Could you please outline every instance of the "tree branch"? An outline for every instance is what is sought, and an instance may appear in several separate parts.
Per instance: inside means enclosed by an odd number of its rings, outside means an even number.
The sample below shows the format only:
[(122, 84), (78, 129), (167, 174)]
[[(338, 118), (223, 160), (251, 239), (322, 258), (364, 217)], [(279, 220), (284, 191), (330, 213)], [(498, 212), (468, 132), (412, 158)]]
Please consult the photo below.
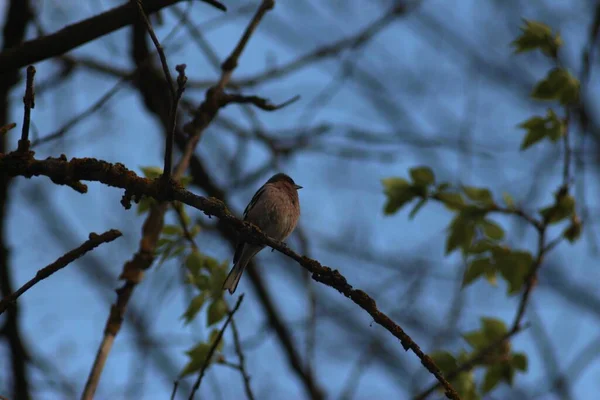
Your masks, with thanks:
[(232, 320), (232, 318), (235, 313), (239, 308), (244, 297), (243, 293), (239, 298), (236, 304), (233, 309), (229, 312), (228, 317), (209, 350), (209, 351), (203, 365), (196, 381), (189, 396), (189, 400), (193, 400), (195, 393), (199, 389), (202, 379), (214, 353), (227, 327)]
[(0, 171), (9, 176), (48, 176), (56, 182), (77, 182), (81, 180), (97, 181), (126, 190), (121, 202), (125, 208), (131, 208), (131, 199), (138, 200), (144, 195), (152, 197), (160, 201), (179, 201), (201, 211), (210, 216), (216, 216), (236, 230), (244, 241), (253, 244), (262, 244), (273, 248), (293, 259), (310, 272), (313, 279), (337, 290), (367, 312), (372, 318), (400, 341), (405, 350), (410, 350), (420, 359), (422, 364), (434, 375), (446, 390), (446, 396), (451, 399), (459, 399), (458, 395), (433, 361), (392, 319), (378, 309), (375, 300), (361, 290), (353, 288), (339, 271), (323, 266), (317, 261), (300, 255), (290, 249), (286, 245), (267, 236), (254, 225), (236, 218), (221, 201), (196, 195), (184, 189), (174, 182), (141, 178), (121, 164), (114, 164), (89, 158), (66, 160), (66, 158), (49, 158), (45, 160), (36, 160), (32, 157), (25, 160), (21, 153), (10, 153), (6, 155), (0, 155)]
[[(122, 28), (135, 22), (138, 12), (136, 3), (128, 2), (123, 5), (90, 18), (68, 26), (52, 34), (26, 42), (17, 47), (6, 50), (0, 53), (0, 74), (7, 71), (16, 70), (30, 64), (61, 55), (79, 46)], [(152, 14), (168, 6), (178, 3), (183, 0), (144, 0), (146, 13)], [(226, 12), (226, 7), (215, 0), (200, 0), (221, 10)]]
[(38, 271), (35, 276), (15, 292), (4, 298), (0, 302), (0, 315), (25, 292), (38, 283), (65, 267), (69, 264), (100, 245), (106, 243), (113, 241), (122, 235), (120, 231), (112, 229), (100, 235), (93, 233), (89, 234), (89, 239), (77, 248), (68, 252), (62, 256), (53, 263)]

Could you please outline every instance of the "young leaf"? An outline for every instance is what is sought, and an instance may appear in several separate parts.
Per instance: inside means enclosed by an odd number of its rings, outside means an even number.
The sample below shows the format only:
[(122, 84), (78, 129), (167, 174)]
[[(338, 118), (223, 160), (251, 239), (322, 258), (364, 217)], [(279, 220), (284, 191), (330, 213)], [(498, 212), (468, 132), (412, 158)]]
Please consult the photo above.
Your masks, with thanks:
[(476, 350), (480, 350), (485, 348), (486, 346), (490, 344), (489, 341), (484, 332), (480, 331), (472, 331), (462, 335), (465, 340), (466, 340), (468, 344)]
[(563, 231), (563, 235), (570, 243), (574, 243), (580, 236), (582, 232), (582, 227), (583, 229), (582, 223), (579, 217), (574, 213), (571, 217), (571, 222), (569, 226)]
[(502, 381), (505, 381), (512, 384), (512, 377), (515, 371), (511, 372), (512, 368), (508, 365), (504, 364), (496, 364), (498, 365), (493, 365), (488, 368), (484, 378), (484, 381), (482, 387), (482, 393), (486, 394), (492, 390), (496, 385)]
[(499, 225), (489, 219), (485, 219), (480, 222), (480, 226), (481, 226), (485, 235), (490, 239), (498, 241), (504, 239), (504, 230)]
[(164, 226), (162, 230), (162, 234), (167, 235), (175, 235), (180, 236), (183, 234), (183, 230), (181, 226), (175, 225), (168, 225), (168, 224)]
[(387, 178), (382, 180), (382, 183), (384, 187), (384, 192), (387, 197), (387, 202), (384, 208), (384, 213), (387, 215), (393, 214), (408, 202), (412, 201), (416, 194), (409, 182), (401, 178)]
[(493, 341), (499, 339), (508, 332), (506, 325), (503, 321), (496, 319), (492, 318), (482, 317), (481, 322), (484, 332), (489, 341)]
[(437, 193), (435, 197), (441, 201), (449, 209), (455, 211), (460, 211), (464, 207), (465, 203), (463, 198), (460, 193), (448, 192), (440, 192), (442, 193)]
[(478, 203), (488, 206), (490, 206), (494, 204), (493, 198), (491, 193), (488, 189), (472, 187), (468, 186), (464, 186), (463, 189), (464, 192), (468, 198)]
[(411, 178), (415, 185), (424, 186), (431, 185), (435, 183), (435, 177), (433, 171), (428, 167), (424, 166), (422, 167), (416, 167), (409, 170), (409, 175), (410, 173)]
[(154, 166), (148, 166), (146, 167), (140, 167), (145, 177), (149, 179), (155, 179), (161, 176), (163, 172), (162, 168)]
[(474, 378), (471, 372), (461, 373), (453, 380), (452, 379), (452, 384), (462, 400), (480, 400), (481, 398), (478, 393)]
[(201, 309), (204, 304), (206, 297), (206, 292), (201, 293), (193, 298), (188, 306), (187, 310), (185, 312), (182, 316), (186, 324), (189, 324), (194, 318)]
[(539, 100), (559, 100), (564, 105), (575, 103), (578, 99), (580, 82), (566, 70), (562, 68), (555, 68), (550, 71), (546, 77), (535, 86), (531, 94), (532, 98)]
[(448, 373), (455, 370), (458, 366), (456, 360), (452, 354), (446, 351), (437, 351), (430, 354), (430, 356), (443, 373)]
[(200, 252), (196, 251), (192, 251), (188, 256), (185, 261), (185, 265), (188, 270), (194, 276), (198, 275), (203, 265), (204, 260), (204, 256)]
[(508, 284), (508, 295), (514, 295), (520, 291), (531, 268), (534, 259), (530, 253), (522, 251), (515, 251), (504, 254), (500, 254), (498, 253), (494, 255), (497, 268)]
[(495, 268), (489, 268), (485, 270), (485, 278), (491, 285), (495, 286), (497, 285), (496, 270)]
[(547, 137), (552, 141), (555, 142), (564, 135), (566, 128), (565, 123), (556, 115), (552, 109), (548, 109), (546, 118), (537, 116), (525, 121), (518, 126), (528, 131), (521, 145), (521, 150), (525, 150), (536, 143)]
[(526, 355), (522, 353), (514, 353), (512, 356), (511, 360), (511, 364), (514, 368), (519, 370), (522, 371), (527, 371), (528, 367), (528, 360)]
[(552, 35), (550, 27), (545, 24), (536, 21), (524, 20), (524, 24), (520, 28), (522, 32), (520, 36), (510, 44), (515, 48), (515, 53), (519, 53), (540, 49), (545, 54), (549, 56), (555, 57), (559, 48), (562, 44), (562, 41), (559, 35)]
[(211, 346), (207, 343), (200, 343), (190, 350), (186, 351), (186, 354), (190, 357), (190, 361), (188, 363), (184, 368), (180, 374), (181, 377), (184, 377), (195, 372), (200, 370), (204, 364), (210, 350)]
[(481, 258), (475, 260), (468, 264), (467, 268), (464, 275), (463, 280), (462, 286), (464, 287), (470, 284), (478, 278), (486, 273), (490, 269), (494, 270), (489, 258)]
[(449, 254), (458, 248), (462, 248), (465, 253), (470, 248), (475, 234), (475, 223), (462, 213), (459, 213), (452, 221), (449, 228), (450, 232), (447, 238), (446, 245), (446, 254)]
[(575, 199), (570, 195), (565, 195), (559, 197), (557, 204), (550, 206), (540, 210), (540, 214), (543, 216), (544, 220), (550, 224), (558, 223), (566, 218), (571, 216), (575, 210)]
[(511, 195), (505, 192), (503, 194), (503, 200), (507, 207), (510, 208), (514, 208), (514, 201), (511, 196)]
[(207, 325), (210, 326), (219, 321), (227, 314), (228, 310), (227, 305), (222, 297), (217, 299), (212, 302), (208, 309), (207, 318)]

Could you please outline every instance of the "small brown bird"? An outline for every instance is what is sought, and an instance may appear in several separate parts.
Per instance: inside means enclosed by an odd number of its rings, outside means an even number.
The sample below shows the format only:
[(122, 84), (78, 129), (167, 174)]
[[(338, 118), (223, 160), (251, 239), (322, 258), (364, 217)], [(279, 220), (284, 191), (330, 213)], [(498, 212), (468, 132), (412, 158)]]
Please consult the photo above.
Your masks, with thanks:
[[(281, 241), (285, 240), (296, 227), (300, 214), (299, 199), (297, 191), (303, 187), (298, 185), (287, 175), (283, 173), (277, 173), (270, 178), (254, 195), (244, 211), (244, 221), (248, 221), (260, 228), (262, 232), (274, 239)], [(249, 261), (266, 246), (247, 244), (242, 241), (237, 245), (233, 260), (234, 265), (224, 283), (223, 289), (229, 289), (230, 295), (234, 293), (245, 268)]]

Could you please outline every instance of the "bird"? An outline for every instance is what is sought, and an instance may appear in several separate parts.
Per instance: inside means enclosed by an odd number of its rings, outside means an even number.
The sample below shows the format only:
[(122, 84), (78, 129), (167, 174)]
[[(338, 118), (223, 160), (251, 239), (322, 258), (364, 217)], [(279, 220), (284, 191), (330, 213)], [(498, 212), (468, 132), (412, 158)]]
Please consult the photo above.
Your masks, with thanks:
[[(254, 195), (244, 211), (242, 220), (250, 222), (258, 227), (266, 235), (279, 241), (285, 240), (294, 230), (300, 217), (300, 209), (298, 191), (303, 187), (296, 184), (292, 178), (281, 172), (273, 175)], [(237, 244), (233, 259), (233, 266), (223, 284), (223, 289), (227, 289), (230, 294), (234, 293), (246, 266), (255, 255), (265, 247), (264, 245), (255, 245), (241, 241)]]

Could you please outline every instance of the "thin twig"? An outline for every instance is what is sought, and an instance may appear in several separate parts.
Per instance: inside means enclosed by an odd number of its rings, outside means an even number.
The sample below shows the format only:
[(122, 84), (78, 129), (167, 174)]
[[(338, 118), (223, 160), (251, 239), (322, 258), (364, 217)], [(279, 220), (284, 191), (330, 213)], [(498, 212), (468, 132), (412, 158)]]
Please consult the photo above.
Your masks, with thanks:
[(254, 396), (250, 384), (250, 378), (246, 369), (245, 362), (245, 358), (241, 344), (238, 331), (237, 326), (234, 319), (232, 319), (232, 330), (234, 342), (235, 350), (238, 356), (239, 362), (239, 370), (243, 378), (246, 395), (249, 400), (254, 400)]
[(38, 271), (35, 276), (15, 292), (4, 298), (0, 302), (0, 315), (24, 293), (39, 282), (47, 278), (90, 251), (102, 244), (110, 242), (116, 239), (122, 235), (120, 231), (112, 229), (100, 235), (93, 233), (89, 234), (89, 239), (80, 246), (68, 252), (59, 258), (53, 263)]
[(145, 25), (159, 56), (171, 98), (171, 104), (170, 113), (171, 125), (166, 136), (163, 176), (166, 180), (170, 178), (172, 169), (172, 156), (178, 104), (185, 88), (185, 83), (188, 79), (185, 75), (185, 64), (177, 65), (177, 72), (180, 74), (177, 80), (178, 88), (176, 92), (173, 81), (164, 51), (143, 8), (142, 0), (136, 0), (140, 16), (144, 22)]
[(35, 106), (34, 75), (35, 77), (36, 70), (34, 66), (30, 65), (27, 69), (26, 86), (25, 94), (23, 98), (24, 108), (24, 115), (21, 138), (18, 143), (18, 151), (25, 152), (29, 151), (30, 144), (29, 139), (30, 119), (31, 111)]
[(224, 94), (222, 100), (224, 105), (231, 104), (229, 103), (245, 104), (249, 103), (263, 110), (268, 111), (274, 111), (279, 110), (299, 100), (301, 96), (297, 95), (286, 101), (280, 104), (272, 104), (269, 100), (256, 96), (249, 96), (238, 94)]
[[(140, 72), (141, 67), (149, 65), (153, 60), (153, 54), (149, 54), (140, 65), (136, 66), (133, 71), (122, 71), (110, 70), (110, 74), (119, 78), (115, 85), (86, 109), (66, 122), (63, 126), (52, 133), (36, 140), (31, 143), (33, 147), (55, 140), (65, 135), (68, 131), (100, 109), (124, 87), (126, 83), (133, 82)], [(111, 68), (112, 66), (99, 65), (94, 59), (80, 58), (76, 59), (70, 56), (62, 55), (61, 60), (73, 67), (80, 65), (102, 72), (102, 68)], [(162, 42), (166, 45), (173, 38), (181, 26), (181, 20), (168, 34)]]
[(228, 317), (213, 343), (204, 362), (197, 379), (189, 396), (189, 400), (193, 400), (195, 393), (199, 389), (202, 379), (214, 353), (218, 345), (221, 340), (225, 330), (231, 321), (234, 314), (239, 308), (244, 297), (243, 293), (239, 298), (234, 308), (229, 312)]
[(567, 105), (566, 110), (566, 114), (564, 122), (565, 124), (565, 131), (563, 134), (564, 156), (563, 173), (563, 187), (568, 189), (570, 185), (571, 181), (570, 176), (571, 158), (572, 150), (570, 144), (569, 126), (571, 114), (569, 107)]
[(169, 91), (172, 98), (174, 99), (176, 94), (175, 91), (173, 79), (170, 73), (170, 71), (164, 51), (158, 39), (146, 14), (144, 10), (142, 0), (136, 0), (137, 5), (140, 17), (141, 17), (148, 31), (152, 41), (156, 49), (160, 59), (164, 75), (167, 82)]
[(173, 387), (171, 395), (170, 400), (174, 400), (175, 398), (176, 393), (178, 388), (179, 382), (179, 380), (178, 379), (174, 381)]

